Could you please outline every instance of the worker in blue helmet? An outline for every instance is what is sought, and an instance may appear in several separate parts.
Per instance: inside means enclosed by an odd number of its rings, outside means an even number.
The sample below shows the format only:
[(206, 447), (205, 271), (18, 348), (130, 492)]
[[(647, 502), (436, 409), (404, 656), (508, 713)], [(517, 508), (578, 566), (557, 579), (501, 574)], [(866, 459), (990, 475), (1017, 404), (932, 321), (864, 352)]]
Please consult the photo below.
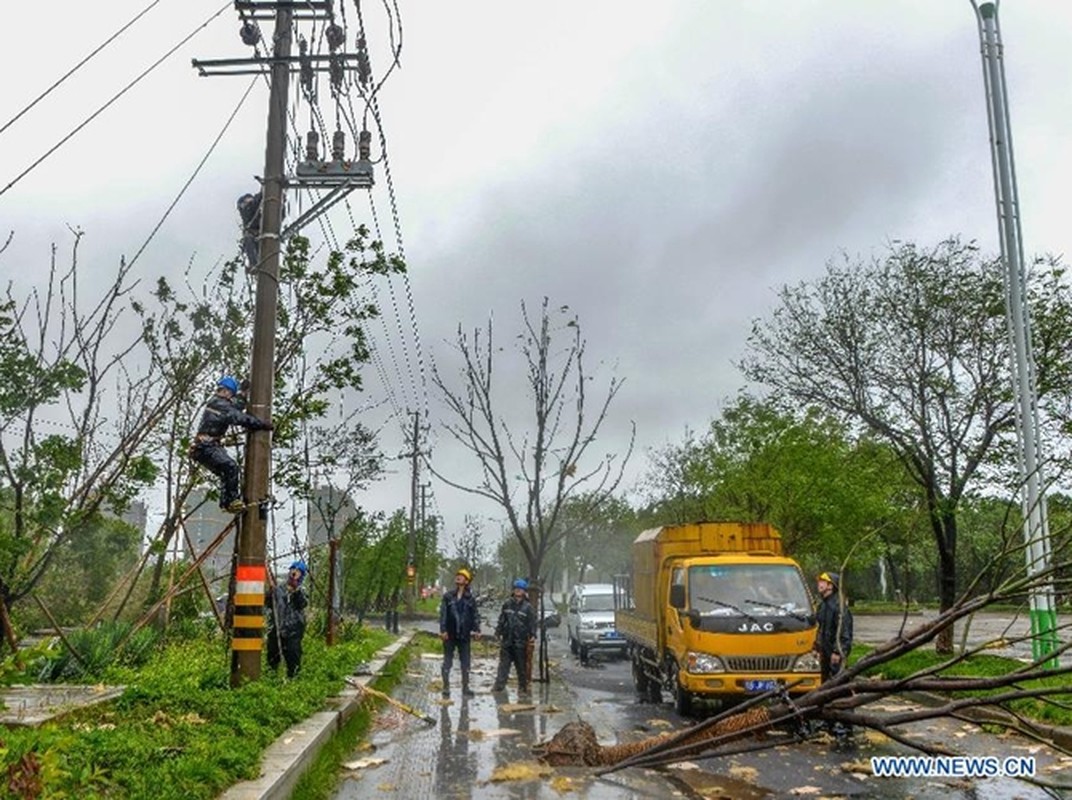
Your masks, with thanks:
[(528, 582), (520, 577), (513, 582), (511, 596), (502, 607), (496, 628), (496, 634), (500, 642), (500, 656), (497, 676), (493, 688), (494, 693), (504, 691), (512, 665), (517, 670), (519, 695), (529, 694), (529, 675), (527, 662), (530, 643), (535, 641), (536, 629), (536, 614), (527, 596)]
[(268, 613), (267, 628), (267, 658), (269, 667), (273, 670), (277, 669), (281, 661), (285, 661), (288, 679), (295, 677), (300, 669), (302, 657), (302, 643), (306, 625), (305, 609), (309, 603), (303, 585), (308, 570), (304, 561), (298, 559), (289, 565), (286, 583), (277, 583), (267, 594), (266, 603)]
[(231, 513), (238, 513), (243, 507), (239, 485), (239, 467), (221, 442), (231, 426), (235, 425), (252, 430), (272, 430), (272, 423), (246, 413), (234, 402), (240, 388), (237, 380), (229, 375), (218, 380), (215, 394), (206, 405), (189, 452), (191, 459), (204, 467), (220, 479), (219, 503), (221, 508)]

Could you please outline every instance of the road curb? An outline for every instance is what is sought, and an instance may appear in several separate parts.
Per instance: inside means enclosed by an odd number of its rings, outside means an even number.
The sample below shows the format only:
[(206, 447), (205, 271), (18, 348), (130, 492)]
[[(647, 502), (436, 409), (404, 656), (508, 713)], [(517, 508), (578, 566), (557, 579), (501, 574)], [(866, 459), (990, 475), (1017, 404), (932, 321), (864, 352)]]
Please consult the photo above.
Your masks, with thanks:
[(265, 750), (261, 764), (261, 773), (258, 778), (235, 784), (219, 796), (217, 800), (288, 800), (301, 776), (312, 763), (326, 744), (359, 709), (363, 687), (380, 675), (390, 661), (413, 640), (419, 631), (415, 628), (403, 632), (397, 640), (378, 651), (368, 664), (368, 669), (354, 679), (353, 684), (328, 700), (329, 709), (318, 712), (287, 730)]

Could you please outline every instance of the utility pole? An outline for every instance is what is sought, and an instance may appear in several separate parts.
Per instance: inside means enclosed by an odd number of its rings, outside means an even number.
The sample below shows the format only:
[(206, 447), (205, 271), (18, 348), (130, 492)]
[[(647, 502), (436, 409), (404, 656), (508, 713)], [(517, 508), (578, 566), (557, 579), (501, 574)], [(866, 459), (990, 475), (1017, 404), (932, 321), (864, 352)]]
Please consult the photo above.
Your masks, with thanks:
[(1001, 38), (996, 2), (984, 2), (979, 6), (972, 0), (979, 28), (985, 85), (1000, 246), (1005, 268), (1006, 309), (1010, 341), (1010, 355), (1016, 399), (1022, 504), (1027, 573), (1032, 582), (1029, 594), (1033, 657), (1037, 660), (1055, 652), (1058, 646), (1047, 507), (1045, 495), (1044, 461), (1038, 410), (1026, 273), (1024, 265), (1022, 236)]
[[(275, 20), (270, 56), (235, 59), (193, 60), (201, 75), (260, 75), (269, 70), (269, 102), (257, 256), (249, 270), (257, 275), (250, 370), (249, 412), (263, 419), (271, 419), (275, 366), (274, 362), (281, 242), (357, 188), (370, 188), (373, 184), (369, 131), (360, 131), (357, 159), (346, 159), (344, 131), (335, 130), (330, 160), (321, 160), (318, 132), (309, 131), (304, 162), (297, 163), (295, 176), (286, 176), (287, 112), (290, 75), (297, 68), (307, 97), (313, 97), (315, 74), (328, 72), (336, 98), (342, 95), (344, 74), (350, 69), (358, 72), (362, 96), (370, 85), (369, 60), (362, 35), (356, 53), (345, 53), (346, 31), (336, 23), (331, 0), (235, 0), (235, 6), (244, 19), (240, 34), (245, 45), (258, 47), (261, 37), (258, 21)], [(244, 493), (247, 506), (238, 527), (230, 681), (232, 688), (260, 677), (264, 627), (264, 592), (267, 581), (266, 550), (266, 523), (268, 518), (271, 441), (267, 431), (247, 434)], [(297, 21), (325, 22), (330, 55), (307, 55), (304, 40), (299, 40), (301, 55), (292, 56), (292, 28)], [(283, 199), (286, 186), (332, 190), (283, 230)]]
[(420, 454), (419, 439), (420, 434), (419, 421), (419, 412), (409, 412), (413, 415), (412, 451), (408, 454), (411, 458), (411, 499), (408, 534), (405, 601), (407, 613), (411, 617), (415, 613), (416, 595), (416, 522), (418, 496), (419, 458)]
[(329, 539), (328, 543), (329, 549), (329, 568), (327, 598), (327, 620), (326, 643), (329, 647), (335, 645), (339, 603), (338, 559), (339, 539), (333, 535)]

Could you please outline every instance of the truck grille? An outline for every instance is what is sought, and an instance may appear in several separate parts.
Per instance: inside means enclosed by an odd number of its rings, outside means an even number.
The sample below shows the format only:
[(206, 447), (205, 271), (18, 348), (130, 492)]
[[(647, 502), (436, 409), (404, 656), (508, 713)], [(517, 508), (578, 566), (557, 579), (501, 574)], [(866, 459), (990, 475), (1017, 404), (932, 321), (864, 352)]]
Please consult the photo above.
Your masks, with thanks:
[(793, 656), (745, 656), (743, 657), (727, 657), (725, 661), (728, 669), (734, 672), (782, 672), (790, 670), (793, 660)]

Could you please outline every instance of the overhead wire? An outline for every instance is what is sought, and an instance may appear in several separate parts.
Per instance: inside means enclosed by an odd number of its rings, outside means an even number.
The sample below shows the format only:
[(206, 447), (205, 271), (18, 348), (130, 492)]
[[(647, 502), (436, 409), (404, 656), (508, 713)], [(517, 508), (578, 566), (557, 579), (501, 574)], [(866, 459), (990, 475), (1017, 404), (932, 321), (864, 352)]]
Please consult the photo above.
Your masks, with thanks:
[(19, 182), (97, 117), (153, 71), (161, 64), (206, 27), (225, 10), (232, 4), (229, 0), (174, 46), (136, 77), (104, 104), (83, 121), (0, 190), (0, 197)]
[(154, 7), (159, 4), (162, 0), (154, 0), (137, 14), (46, 89), (0, 128), (0, 135), (2, 133), (63, 83), (140, 19)]

